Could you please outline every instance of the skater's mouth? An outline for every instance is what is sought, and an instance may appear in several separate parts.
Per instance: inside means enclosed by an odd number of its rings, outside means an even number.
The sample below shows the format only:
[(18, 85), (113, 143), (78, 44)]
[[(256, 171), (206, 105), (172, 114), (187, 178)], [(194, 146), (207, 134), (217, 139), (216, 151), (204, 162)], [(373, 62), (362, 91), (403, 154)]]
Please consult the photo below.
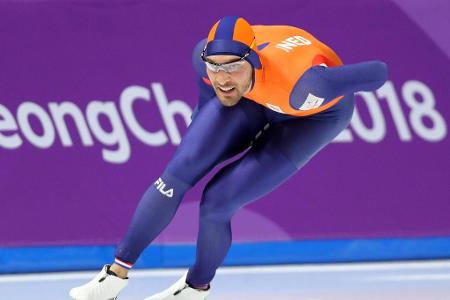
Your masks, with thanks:
[(222, 87), (218, 86), (218, 89), (223, 93), (227, 94), (228, 93), (232, 93), (230, 92), (234, 91), (235, 87), (231, 86), (232, 87)]

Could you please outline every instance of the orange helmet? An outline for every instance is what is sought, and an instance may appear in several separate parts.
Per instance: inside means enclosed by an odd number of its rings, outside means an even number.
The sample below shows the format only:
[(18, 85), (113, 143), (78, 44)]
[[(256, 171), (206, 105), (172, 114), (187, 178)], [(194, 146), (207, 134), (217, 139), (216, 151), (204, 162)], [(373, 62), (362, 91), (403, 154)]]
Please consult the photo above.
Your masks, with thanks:
[(211, 29), (208, 35), (207, 43), (202, 53), (203, 56), (216, 55), (234, 55), (243, 57), (255, 68), (261, 68), (261, 64), (258, 53), (254, 31), (248, 22), (243, 18), (235, 16), (227, 16), (217, 21)]

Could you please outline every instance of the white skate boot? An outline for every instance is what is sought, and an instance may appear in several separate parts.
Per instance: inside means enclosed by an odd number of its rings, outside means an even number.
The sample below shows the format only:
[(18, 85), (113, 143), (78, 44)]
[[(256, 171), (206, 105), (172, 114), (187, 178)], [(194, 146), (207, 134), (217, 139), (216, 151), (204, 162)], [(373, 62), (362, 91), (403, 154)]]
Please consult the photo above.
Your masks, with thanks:
[(205, 300), (209, 294), (209, 290), (198, 290), (190, 287), (186, 282), (186, 278), (187, 274), (186, 274), (174, 284), (170, 287), (162, 292), (152, 296), (144, 299), (145, 300), (201, 300)]
[(123, 279), (107, 273), (109, 269), (110, 265), (105, 265), (100, 273), (96, 277), (86, 284), (75, 288), (71, 289), (69, 294), (73, 298), (77, 300), (113, 300), (117, 299), (119, 292), (128, 284), (128, 279)]

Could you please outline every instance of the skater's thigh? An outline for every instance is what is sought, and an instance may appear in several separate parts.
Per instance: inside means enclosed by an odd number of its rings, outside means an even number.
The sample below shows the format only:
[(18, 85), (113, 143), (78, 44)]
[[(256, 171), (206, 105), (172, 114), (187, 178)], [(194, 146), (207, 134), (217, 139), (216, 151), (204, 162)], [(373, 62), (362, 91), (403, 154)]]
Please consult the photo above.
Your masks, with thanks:
[(334, 139), (341, 131), (347, 127), (351, 119), (354, 107), (354, 99), (353, 95), (347, 95), (336, 106), (318, 114), (306, 117), (301, 117), (277, 123), (272, 125), (262, 138), (261, 145), (265, 147), (269, 146), (277, 149), (281, 152), (299, 168), (306, 164), (311, 158)]
[(247, 148), (258, 131), (265, 125), (267, 121), (261, 108), (259, 105), (243, 98), (237, 105), (230, 107), (226, 107), (222, 105), (217, 98), (213, 98), (200, 109), (193, 120), (176, 151), (174, 156), (169, 163), (167, 168), (168, 172), (187, 183), (194, 184), (217, 164), (239, 153)]
[(223, 167), (208, 183), (203, 194), (201, 205), (202, 216), (209, 218), (210, 216), (216, 220), (229, 220), (236, 211), (243, 206), (263, 196), (273, 190), (297, 171), (296, 166), (267, 139), (262, 143), (258, 140), (257, 145), (253, 145), (245, 154), (237, 160)]
[(353, 98), (349, 98), (349, 102), (340, 107), (334, 108), (340, 112), (329, 111), (328, 114), (305, 119), (295, 119), (280, 123), (272, 124), (242, 157), (221, 169), (210, 181), (205, 189), (202, 201), (202, 207), (206, 214), (229, 219), (237, 209), (269, 193), (298, 171), (298, 169), (302, 166), (322, 148), (332, 140), (349, 122), (353, 109)]

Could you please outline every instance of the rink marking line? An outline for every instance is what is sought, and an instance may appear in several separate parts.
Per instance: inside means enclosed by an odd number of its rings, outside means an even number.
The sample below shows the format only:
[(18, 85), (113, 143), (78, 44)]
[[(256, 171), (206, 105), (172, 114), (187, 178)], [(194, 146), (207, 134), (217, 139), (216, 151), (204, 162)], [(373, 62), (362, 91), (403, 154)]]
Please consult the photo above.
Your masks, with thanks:
[[(216, 272), (220, 275), (253, 274), (295, 273), (343, 272), (362, 271), (379, 271), (398, 270), (449, 269), (450, 273), (450, 260), (439, 260), (429, 262), (425, 261), (403, 262), (384, 262), (362, 263), (340, 264), (299, 265), (273, 266), (224, 267), (220, 269)], [(94, 271), (85, 271), (81, 272), (48, 273), (38, 274), (0, 275), (0, 283), (13, 282), (54, 281), (69, 280), (88, 279), (92, 278), (98, 272)], [(181, 269), (174, 269), (132, 270), (131, 276), (135, 278), (154, 277), (165, 277), (180, 276), (186, 272), (186, 268)], [(399, 279), (409, 277), (420, 281), (413, 276), (422, 276), (420, 275), (405, 275), (403, 276), (386, 276), (372, 277), (373, 280), (386, 280), (390, 277), (397, 281), (409, 279)], [(439, 275), (435, 278), (441, 278), (439, 274), (424, 274), (425, 278), (433, 278), (429, 276)], [(444, 274), (445, 279), (449, 279), (450, 275)]]
[(429, 281), (450, 280), (450, 274), (406, 274), (404, 275), (393, 275), (379, 276), (371, 277), (364, 279), (367, 281)]

